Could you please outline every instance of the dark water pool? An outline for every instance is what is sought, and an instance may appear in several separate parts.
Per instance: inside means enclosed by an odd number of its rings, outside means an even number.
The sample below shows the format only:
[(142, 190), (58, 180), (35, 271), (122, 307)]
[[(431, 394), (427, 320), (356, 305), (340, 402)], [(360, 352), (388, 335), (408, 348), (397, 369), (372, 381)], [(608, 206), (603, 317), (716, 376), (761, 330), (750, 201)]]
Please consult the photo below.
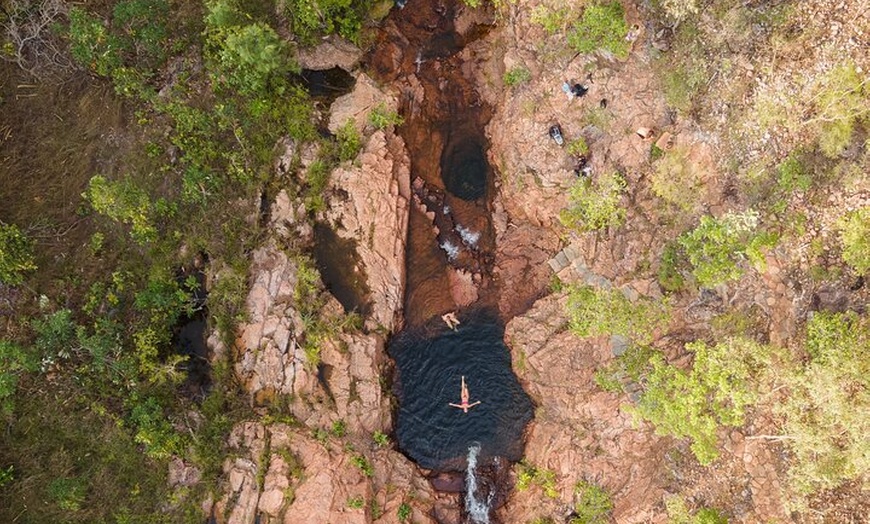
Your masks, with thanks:
[[(400, 406), (397, 417), (396, 436), (400, 449), (422, 467), (442, 471), (460, 471), (465, 469), (469, 446), (479, 443), (481, 460), (499, 456), (512, 461), (521, 460), (523, 452), (522, 432), (533, 415), (533, 405), (513, 374), (509, 352), (503, 341), (503, 328), (494, 314), (484, 311), (460, 315), (461, 324), (456, 331), (450, 331), (438, 317), (419, 330), (401, 332), (391, 343), (389, 350), (397, 365), (398, 377), (395, 387)], [(447, 404), (460, 402), (461, 376), (466, 377), (471, 402), (482, 401), (466, 413)]]
[(487, 185), (489, 168), (486, 158), (482, 141), (465, 133), (452, 133), (445, 147), (441, 160), (442, 176), (446, 189), (455, 196), (468, 201), (476, 200), (485, 196)]

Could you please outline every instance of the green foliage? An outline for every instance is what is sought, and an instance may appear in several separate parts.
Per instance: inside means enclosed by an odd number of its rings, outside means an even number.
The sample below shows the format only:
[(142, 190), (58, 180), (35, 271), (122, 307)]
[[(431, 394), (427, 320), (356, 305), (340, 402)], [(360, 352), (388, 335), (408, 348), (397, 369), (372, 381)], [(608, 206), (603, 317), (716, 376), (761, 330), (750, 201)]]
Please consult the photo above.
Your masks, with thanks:
[(818, 312), (808, 321), (806, 344), (810, 359), (804, 367), (796, 369), (786, 380), (791, 392), (776, 409), (786, 418), (782, 429), (788, 437), (785, 441), (795, 457), (789, 472), (794, 487), (801, 493), (809, 493), (817, 489), (832, 489), (849, 480), (864, 478), (870, 471), (870, 459), (867, 452), (866, 437), (870, 432), (870, 349), (870, 319), (852, 312), (835, 314)]
[(584, 179), (577, 180), (571, 188), (569, 198), (569, 207), (561, 211), (559, 218), (563, 225), (582, 232), (620, 226), (625, 221), (625, 211), (620, 205), (620, 201), (625, 190), (626, 184), (624, 178), (617, 171), (600, 177), (594, 182)]
[(660, 198), (682, 210), (689, 212), (700, 206), (702, 194), (703, 175), (696, 164), (690, 158), (690, 150), (686, 147), (677, 146), (666, 152), (656, 163), (655, 169), (651, 177), (652, 190)]
[(157, 459), (166, 459), (181, 452), (183, 443), (181, 436), (173, 427), (165, 416), (162, 408), (156, 398), (150, 397), (141, 400), (134, 397), (132, 401), (134, 404), (130, 413), (130, 422), (135, 429), (134, 441), (144, 446), (145, 455)]
[(390, 441), (388, 436), (382, 432), (376, 429), (372, 436), (374, 443), (379, 447), (383, 448), (389, 446)]
[(867, 121), (870, 117), (870, 82), (858, 69), (854, 62), (847, 61), (832, 70), (822, 78), (817, 89), (818, 94), (815, 103), (816, 116), (805, 123), (815, 127), (819, 135), (819, 144), (823, 152), (831, 158), (838, 156), (850, 143), (856, 124)]
[(399, 522), (403, 523), (408, 521), (412, 514), (412, 509), (410, 505), (405, 502), (400, 504), (397, 510), (397, 515)]
[(348, 499), (347, 504), (349, 508), (354, 509), (361, 509), (365, 507), (365, 502), (362, 496), (353, 496)]
[(373, 477), (374, 473), (374, 469), (371, 463), (362, 455), (357, 454), (353, 456), (351, 460), (354, 465), (367, 477)]
[(578, 137), (578, 138), (569, 142), (566, 148), (569, 155), (578, 156), (582, 156), (587, 154), (589, 150), (588, 145), (586, 141), (583, 137)]
[(14, 470), (14, 466), (10, 465), (10, 466), (4, 468), (0, 468), (0, 488), (8, 484), (14, 480), (15, 476)]
[(695, 353), (694, 365), (690, 371), (684, 371), (665, 363), (660, 355), (652, 355), (652, 370), (647, 376), (644, 392), (637, 406), (632, 409), (643, 418), (653, 423), (659, 434), (692, 439), (691, 449), (701, 464), (708, 465), (718, 457), (716, 433), (719, 426), (741, 426), (747, 409), (756, 401), (760, 387), (762, 374), (773, 358), (771, 349), (748, 339), (732, 338), (711, 347), (699, 341), (687, 344), (686, 349)]
[(870, 205), (850, 212), (840, 219), (838, 224), (842, 249), (842, 259), (859, 274), (867, 274), (870, 270)]
[(336, 137), (338, 144), (338, 159), (340, 162), (351, 161), (357, 157), (362, 148), (362, 138), (356, 127), (355, 122), (351, 119), (349, 119), (337, 132)]
[[(30, 352), (11, 342), (0, 339), (0, 415), (10, 415), (13, 410), (13, 402), (20, 376), (24, 373), (37, 371), (39, 367), (38, 359)], [(3, 483), (4, 470), (0, 469), (0, 487)]]
[(739, 278), (743, 273), (743, 261), (748, 259), (754, 266), (760, 269), (764, 267), (764, 256), (761, 249), (775, 245), (777, 239), (773, 234), (756, 232), (759, 217), (757, 212), (751, 210), (741, 213), (728, 213), (717, 219), (710, 216), (701, 217), (699, 225), (693, 230), (682, 235), (678, 240), (693, 267), (693, 274), (701, 286), (712, 287)]
[(86, 490), (87, 486), (83, 479), (70, 477), (60, 477), (55, 479), (48, 485), (47, 494), (48, 498), (55, 503), (62, 509), (66, 511), (75, 512), (80, 510), (85, 500)]
[(91, 178), (87, 191), (82, 195), (98, 213), (105, 215), (113, 220), (131, 226), (130, 234), (132, 238), (141, 244), (157, 239), (158, 231), (154, 223), (157, 212), (157, 208), (146, 191), (129, 180), (111, 181), (100, 175)]
[(521, 66), (517, 66), (504, 73), (503, 80), (504, 84), (509, 87), (514, 87), (529, 82), (532, 77), (531, 72), (526, 68)]
[(69, 10), (70, 27), (69, 25), (70, 52), (76, 61), (101, 76), (108, 76), (122, 64), (121, 53), (122, 44), (116, 36), (112, 35), (100, 19), (88, 13), (80, 7), (74, 7)]
[(213, 280), (207, 299), (208, 310), (221, 337), (227, 341), (231, 340), (236, 326), (247, 319), (247, 313), (245, 307), (245, 299), (247, 291), (247, 277), (240, 268), (226, 267)]
[(569, 327), (574, 334), (581, 337), (608, 335), (622, 335), (640, 344), (644, 344), (651, 341), (655, 331), (666, 326), (668, 319), (668, 309), (665, 304), (645, 299), (640, 299), (634, 303), (628, 300), (622, 292), (613, 289), (607, 290), (599, 289), (589, 286), (573, 286), (569, 289), (568, 312), (570, 318)]
[(722, 516), (717, 510), (710, 508), (700, 508), (691, 517), (684, 498), (678, 495), (674, 495), (665, 497), (665, 505), (668, 516), (668, 524), (728, 524), (728, 519)]
[(536, 6), (532, 11), (530, 18), (532, 22), (541, 26), (548, 34), (552, 35), (564, 32), (573, 14), (571, 10), (567, 8), (554, 9), (542, 4)]
[(331, 432), (335, 437), (340, 438), (344, 437), (347, 433), (347, 426), (345, 421), (341, 419), (334, 421), (331, 427)]
[(34, 345), (40, 355), (44, 358), (50, 358), (56, 356), (66, 359), (70, 358), (76, 349), (75, 342), (77, 327), (72, 318), (72, 311), (68, 309), (62, 309), (53, 313), (45, 315), (42, 319), (34, 319), (31, 324), (36, 336)]
[(387, 108), (385, 103), (381, 102), (370, 111), (368, 118), (369, 122), (375, 129), (384, 129), (395, 126), (400, 126), (403, 124), (404, 120), (398, 113)]
[(288, 0), (285, 4), (285, 14), (289, 17), (294, 35), (300, 42), (307, 45), (315, 43), (319, 37), (336, 33), (353, 42), (360, 43), (360, 34), (369, 3), (362, 0)]
[(289, 69), (287, 54), (281, 39), (271, 27), (263, 23), (256, 23), (232, 28), (227, 32), (219, 56), (221, 66), (226, 82), (240, 93), (253, 95), (264, 92), (272, 78), (279, 76)]
[(685, 18), (698, 12), (697, 0), (656, 0), (656, 2), (665, 12), (668, 16), (678, 22), (682, 21)]
[(547, 497), (554, 499), (558, 498), (559, 494), (555, 484), (555, 472), (544, 468), (539, 468), (532, 465), (525, 461), (522, 461), (516, 465), (517, 477), (516, 488), (521, 491), (528, 489), (533, 485), (539, 486)]
[(804, 192), (810, 189), (813, 181), (812, 174), (805, 166), (798, 152), (794, 151), (777, 167), (777, 184), (780, 190), (788, 194), (796, 191), (800, 191)]
[(604, 390), (613, 393), (622, 393), (624, 382), (641, 383), (650, 369), (650, 359), (655, 353), (652, 349), (642, 346), (630, 345), (626, 351), (605, 367), (596, 370), (594, 377), (596, 384)]
[(574, 25), (568, 36), (568, 42), (578, 53), (590, 53), (600, 49), (605, 50), (620, 58), (627, 58), (631, 46), (625, 39), (628, 32), (624, 9), (619, 1), (601, 3), (594, 3), (586, 6), (580, 19)]
[(683, 262), (679, 246), (676, 242), (671, 241), (666, 244), (661, 255), (661, 260), (657, 276), (657, 281), (665, 291), (672, 292), (677, 292), (683, 289), (685, 285), (685, 281), (681, 269)]
[(32, 242), (13, 224), (6, 224), (0, 221), (0, 283), (10, 285), (17, 285), (22, 283), (24, 279), (24, 274), (37, 268), (34, 259)]
[(575, 516), (571, 516), (570, 524), (605, 524), (610, 522), (609, 515), (613, 508), (613, 502), (608, 492), (603, 488), (593, 483), (581, 479), (576, 485), (574, 491), (576, 500), (575, 507)]

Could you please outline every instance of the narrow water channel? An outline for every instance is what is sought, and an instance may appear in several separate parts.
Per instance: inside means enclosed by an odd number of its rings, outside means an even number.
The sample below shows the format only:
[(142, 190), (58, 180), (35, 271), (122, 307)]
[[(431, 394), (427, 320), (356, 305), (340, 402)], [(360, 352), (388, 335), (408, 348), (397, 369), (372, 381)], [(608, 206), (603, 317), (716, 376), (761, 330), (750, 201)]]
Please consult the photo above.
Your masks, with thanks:
[[(523, 433), (533, 414), (533, 405), (512, 371), (510, 354), (504, 343), (502, 320), (497, 315), (498, 288), (491, 276), (495, 239), (491, 223), (492, 171), (486, 160), (487, 143), (484, 131), (492, 110), (483, 103), (467, 73), (468, 54), (461, 51), (490, 28), (480, 25), (459, 35), (453, 23), (462, 4), (457, 0), (426, 1), (410, 0), (404, 10), (395, 9), (387, 19), (373, 53), (366, 60), (369, 71), (381, 81), (402, 89), (401, 110), (405, 123), (398, 129), (410, 152), (413, 195), (408, 235), (405, 328), (391, 340), (388, 351), (396, 363), (395, 392), (399, 400), (395, 433), (400, 450), (424, 468), (439, 472), (470, 472), (468, 477), (484, 483), (468, 465), (473, 455), (477, 470), (484, 471), (489, 465), (519, 460), (523, 454)], [(461, 301), (454, 286), (460, 273), (475, 283), (477, 301)], [(471, 402), (481, 402), (465, 411), (449, 405), (460, 402), (461, 378), (465, 378)], [(442, 315), (453, 312), (461, 323), (452, 331), (442, 319)]]

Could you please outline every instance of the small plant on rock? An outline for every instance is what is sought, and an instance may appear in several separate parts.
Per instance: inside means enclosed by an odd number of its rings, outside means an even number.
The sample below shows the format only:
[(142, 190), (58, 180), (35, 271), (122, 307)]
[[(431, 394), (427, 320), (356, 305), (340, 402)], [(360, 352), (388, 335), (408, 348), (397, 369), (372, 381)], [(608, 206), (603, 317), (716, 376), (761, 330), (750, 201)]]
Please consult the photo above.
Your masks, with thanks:
[(381, 130), (390, 127), (399, 126), (403, 124), (404, 120), (398, 113), (387, 108), (385, 103), (381, 102), (370, 111), (368, 119), (370, 124), (375, 128)]
[(574, 513), (570, 520), (570, 524), (605, 524), (610, 522), (609, 515), (613, 508), (613, 502), (608, 492), (603, 488), (591, 482), (582, 480), (575, 485), (574, 493), (576, 501), (574, 509)]
[(531, 73), (526, 67), (517, 66), (504, 73), (503, 80), (506, 86), (513, 87), (526, 83), (532, 79)]

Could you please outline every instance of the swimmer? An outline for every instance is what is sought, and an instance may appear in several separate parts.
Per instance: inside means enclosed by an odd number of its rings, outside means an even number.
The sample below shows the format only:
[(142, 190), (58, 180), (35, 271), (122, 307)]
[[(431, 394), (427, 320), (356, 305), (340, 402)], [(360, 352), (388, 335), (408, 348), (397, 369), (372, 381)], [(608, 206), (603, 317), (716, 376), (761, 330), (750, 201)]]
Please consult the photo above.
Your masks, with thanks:
[(461, 409), (467, 414), (469, 408), (473, 407), (481, 403), (481, 401), (477, 401), (473, 403), (469, 403), (469, 399), (470, 397), (468, 389), (465, 383), (464, 375), (462, 377), (461, 392), (461, 403), (459, 404), (449, 403), (450, 406), (455, 407)]

